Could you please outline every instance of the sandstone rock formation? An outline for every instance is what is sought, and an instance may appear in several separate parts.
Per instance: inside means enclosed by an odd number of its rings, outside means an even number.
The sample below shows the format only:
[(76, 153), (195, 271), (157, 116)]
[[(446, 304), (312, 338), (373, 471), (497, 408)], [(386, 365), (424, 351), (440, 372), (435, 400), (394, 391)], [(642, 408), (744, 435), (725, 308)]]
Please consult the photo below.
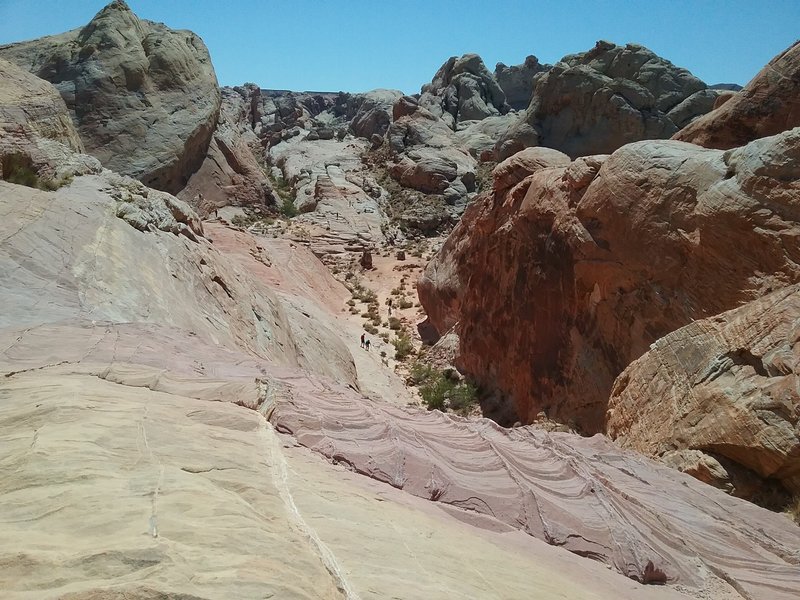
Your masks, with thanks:
[[(348, 293), (305, 248), (291, 241), (259, 239), (215, 222), (202, 224), (187, 202), (106, 169), (22, 124), (25, 142), (57, 170), (89, 166), (52, 192), (0, 181), (0, 398), (0, 436), (4, 471), (0, 483), (0, 590), (12, 600), (43, 596), (70, 598), (283, 598), (456, 597), (640, 599), (735, 598), (742, 593), (784, 600), (798, 595), (798, 534), (778, 516), (701, 486), (687, 477), (611, 446), (603, 439), (554, 436), (524, 428), (505, 431), (484, 420), (453, 420), (441, 413), (388, 407), (403, 400), (388, 392), (371, 401), (360, 394), (393, 388), (363, 377), (393, 377), (379, 371), (376, 354), (349, 350), (358, 336), (337, 318)], [(323, 212), (352, 199), (350, 220), (367, 204), (367, 175), (348, 163), (367, 145), (363, 140), (306, 142), (302, 133), (272, 147), (289, 178), (310, 185), (309, 160), (316, 166)], [(565, 160), (558, 153), (538, 149), (509, 162), (505, 177)], [(746, 162), (763, 178), (758, 156), (779, 158), (772, 147), (756, 149)], [(630, 579), (671, 585), (645, 589)], [(17, 135), (0, 128), (0, 146)], [(588, 179), (573, 163), (574, 182)]]
[(539, 411), (592, 432), (602, 431), (609, 394), (615, 377), (660, 337), (694, 320), (715, 315), (800, 279), (800, 223), (797, 208), (800, 187), (800, 132), (799, 128), (724, 153), (670, 140), (627, 144), (608, 158), (586, 156), (565, 167), (539, 170), (506, 192), (485, 197), (471, 205), (418, 285), (419, 296), (440, 335), (453, 326), (460, 337), (459, 367), (487, 388), (499, 391), (513, 411), (499, 416), (504, 422), (531, 422)]
[(8, 132), (13, 126), (28, 128), (39, 136), (60, 142), (78, 152), (83, 152), (83, 147), (80, 138), (74, 127), (64, 102), (54, 87), (47, 82), (34, 76), (5, 60), (0, 59), (0, 78), (4, 84), (0, 88), (0, 122)]
[[(353, 107), (348, 109), (347, 115), (350, 119), (350, 128), (357, 137), (369, 138), (374, 135), (384, 136), (392, 120), (392, 108), (394, 104), (403, 94), (396, 90), (386, 90), (380, 89), (361, 94), (355, 95), (351, 103)], [(351, 114), (354, 108), (356, 114)]]
[(724, 104), (675, 134), (674, 139), (690, 142), (706, 147), (724, 149), (740, 146), (758, 138), (773, 135), (800, 125), (800, 42), (796, 42), (767, 65), (739, 92), (732, 96)]
[(452, 129), (459, 121), (478, 120), (494, 115), (505, 114), (509, 109), (503, 90), (477, 54), (466, 54), (460, 57), (452, 57), (441, 66), (430, 83), (423, 86), (420, 103), (438, 117), (442, 118)]
[[(791, 597), (798, 589), (800, 531), (780, 516), (712, 489), (691, 478), (617, 448), (601, 436), (581, 438), (572, 434), (549, 433), (529, 427), (504, 429), (485, 419), (471, 420), (351, 398), (345, 391), (330, 389), (323, 395), (311, 389), (305, 393), (277, 395), (265, 408), (277, 430), (292, 433), (300, 443), (350, 469), (439, 504), (465, 521), (500, 531), (518, 530), (578, 554), (603, 562), (628, 577), (644, 583), (679, 583), (685, 591), (705, 591), (712, 597)], [(750, 526), (754, 518), (765, 528)], [(717, 576), (726, 583), (712, 583)]]
[(502, 63), (497, 63), (494, 73), (494, 77), (506, 96), (506, 101), (512, 109), (523, 110), (527, 108), (530, 102), (533, 90), (533, 80), (534, 76), (551, 68), (551, 65), (542, 65), (534, 55), (527, 56), (523, 64), (508, 66)]
[[(497, 145), (498, 161), (506, 158), (523, 147), (539, 145), (557, 149), (573, 157), (612, 152), (624, 144), (645, 139), (670, 138), (679, 128), (669, 116), (669, 112), (695, 93), (706, 89), (706, 85), (686, 70), (675, 66), (642, 46), (629, 44), (624, 47), (601, 41), (590, 51), (565, 57), (545, 73), (537, 77), (530, 105), (520, 120)], [(711, 104), (697, 102), (683, 107), (680, 112), (681, 124), (700, 114), (691, 112), (710, 110)]]
[(36, 40), (0, 47), (0, 57), (12, 62), (55, 85), (70, 111), (86, 150), (99, 159), (105, 167), (136, 178), (151, 187), (174, 193), (184, 188), (190, 175), (200, 167), (212, 136), (220, 106), (220, 98), (215, 74), (205, 45), (193, 32), (169, 30), (165, 25), (139, 20), (122, 0), (115, 0), (98, 13), (90, 23), (81, 29)]
[(191, 177), (179, 196), (194, 205), (197, 210), (204, 214), (215, 208), (228, 205), (251, 206), (275, 206), (277, 198), (264, 172), (263, 146), (254, 129), (261, 119), (261, 90), (256, 86), (252, 84), (234, 88), (221, 89), (222, 100), (220, 116), (205, 158), (200, 168)]
[(634, 362), (617, 378), (611, 396), (607, 418), (608, 433), (624, 446), (658, 458), (674, 451), (691, 450), (716, 467), (702, 478), (739, 496), (753, 497), (763, 486), (742, 485), (742, 468), (751, 474), (750, 479), (768, 478), (779, 481), (791, 494), (800, 495), (800, 386), (800, 285), (787, 287), (715, 317), (696, 321), (656, 341), (649, 352)]

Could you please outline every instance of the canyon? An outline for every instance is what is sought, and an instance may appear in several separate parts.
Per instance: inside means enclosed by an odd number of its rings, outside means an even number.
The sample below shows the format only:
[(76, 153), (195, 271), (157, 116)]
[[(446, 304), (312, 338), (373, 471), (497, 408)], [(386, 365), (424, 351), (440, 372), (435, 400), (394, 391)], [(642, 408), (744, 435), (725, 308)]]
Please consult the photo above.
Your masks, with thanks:
[(123, 0), (114, 0), (81, 29), (0, 47), (0, 277), (0, 590), (13, 599), (422, 598), (794, 599), (800, 588), (800, 379), (800, 146), (798, 45), (785, 50), (741, 90), (713, 87), (641, 45), (604, 42), (549, 65), (529, 55), (522, 64), (489, 69), (477, 54), (450, 57), (416, 95), (384, 89), (361, 93), (270, 90), (251, 83), (220, 88), (208, 50), (198, 35), (139, 18)]

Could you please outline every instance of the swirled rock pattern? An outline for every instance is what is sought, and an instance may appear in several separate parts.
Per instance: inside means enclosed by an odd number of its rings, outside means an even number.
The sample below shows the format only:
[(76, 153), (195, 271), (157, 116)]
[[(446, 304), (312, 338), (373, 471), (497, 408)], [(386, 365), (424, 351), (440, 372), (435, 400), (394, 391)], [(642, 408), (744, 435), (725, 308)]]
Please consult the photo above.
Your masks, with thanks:
[[(792, 598), (800, 588), (800, 531), (790, 526), (785, 518), (729, 496), (677, 472), (617, 448), (602, 436), (583, 438), (569, 434), (548, 433), (528, 427), (505, 429), (486, 419), (477, 421), (354, 398), (345, 392), (313, 381), (293, 379), (291, 387), (264, 408), (277, 429), (293, 434), (300, 443), (338, 463), (413, 494), (447, 506), (467, 521), (519, 530), (580, 555), (606, 563), (627, 576), (646, 583), (679, 583), (694, 590), (706, 588), (715, 577), (720, 577), (746, 597)], [(750, 524), (753, 518), (764, 526), (757, 532)]]
[(673, 138), (711, 148), (727, 149), (743, 145), (757, 138), (773, 135), (800, 125), (800, 41), (796, 43), (774, 58), (740, 91), (729, 96), (726, 101), (675, 134)]
[(622, 445), (658, 458), (674, 451), (692, 450), (706, 455), (706, 460), (719, 464), (719, 473), (703, 476), (711, 483), (740, 496), (755, 496), (765, 484), (745, 487), (736, 482), (743, 477), (734, 470), (729, 474), (724, 467), (731, 462), (753, 475), (751, 479), (770, 479), (779, 481), (791, 494), (800, 494), (800, 287), (795, 284), (713, 318), (696, 321), (656, 341), (651, 350), (633, 363), (618, 377), (611, 394), (607, 416), (607, 432)]

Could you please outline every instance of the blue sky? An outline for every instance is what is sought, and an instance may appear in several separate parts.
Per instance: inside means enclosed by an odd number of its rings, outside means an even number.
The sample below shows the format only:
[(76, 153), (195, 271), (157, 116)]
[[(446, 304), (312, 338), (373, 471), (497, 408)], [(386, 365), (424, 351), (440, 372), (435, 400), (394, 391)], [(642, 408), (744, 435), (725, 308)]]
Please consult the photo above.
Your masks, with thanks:
[[(198, 32), (208, 46), (222, 86), (252, 81), (265, 88), (326, 91), (363, 91), (379, 87), (400, 89), (407, 93), (417, 92), (449, 56), (477, 51), (492, 71), (497, 61), (515, 65), (532, 53), (543, 62), (553, 62), (567, 54), (588, 50), (599, 38), (618, 43), (639, 42), (709, 83), (728, 82), (744, 84), (770, 60), (800, 36), (800, 0), (582, 0), (523, 1), (409, 0), (398, 2), (355, 0), (327, 1), (295, 0), (127, 0), (139, 17)], [(82, 26), (107, 3), (103, 0), (0, 0), (0, 44), (29, 39)]]

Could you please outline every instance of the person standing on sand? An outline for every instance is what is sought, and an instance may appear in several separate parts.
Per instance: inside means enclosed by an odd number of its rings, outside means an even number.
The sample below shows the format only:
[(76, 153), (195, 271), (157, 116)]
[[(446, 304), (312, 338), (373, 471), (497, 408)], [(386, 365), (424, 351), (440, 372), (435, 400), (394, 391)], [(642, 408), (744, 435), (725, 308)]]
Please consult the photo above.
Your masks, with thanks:
[(370, 340), (368, 339), (366, 339), (365, 344), (366, 350), (369, 351), (370, 345)]
[(362, 333), (360, 337), (360, 344), (361, 348), (364, 348), (365, 346), (365, 334)]

